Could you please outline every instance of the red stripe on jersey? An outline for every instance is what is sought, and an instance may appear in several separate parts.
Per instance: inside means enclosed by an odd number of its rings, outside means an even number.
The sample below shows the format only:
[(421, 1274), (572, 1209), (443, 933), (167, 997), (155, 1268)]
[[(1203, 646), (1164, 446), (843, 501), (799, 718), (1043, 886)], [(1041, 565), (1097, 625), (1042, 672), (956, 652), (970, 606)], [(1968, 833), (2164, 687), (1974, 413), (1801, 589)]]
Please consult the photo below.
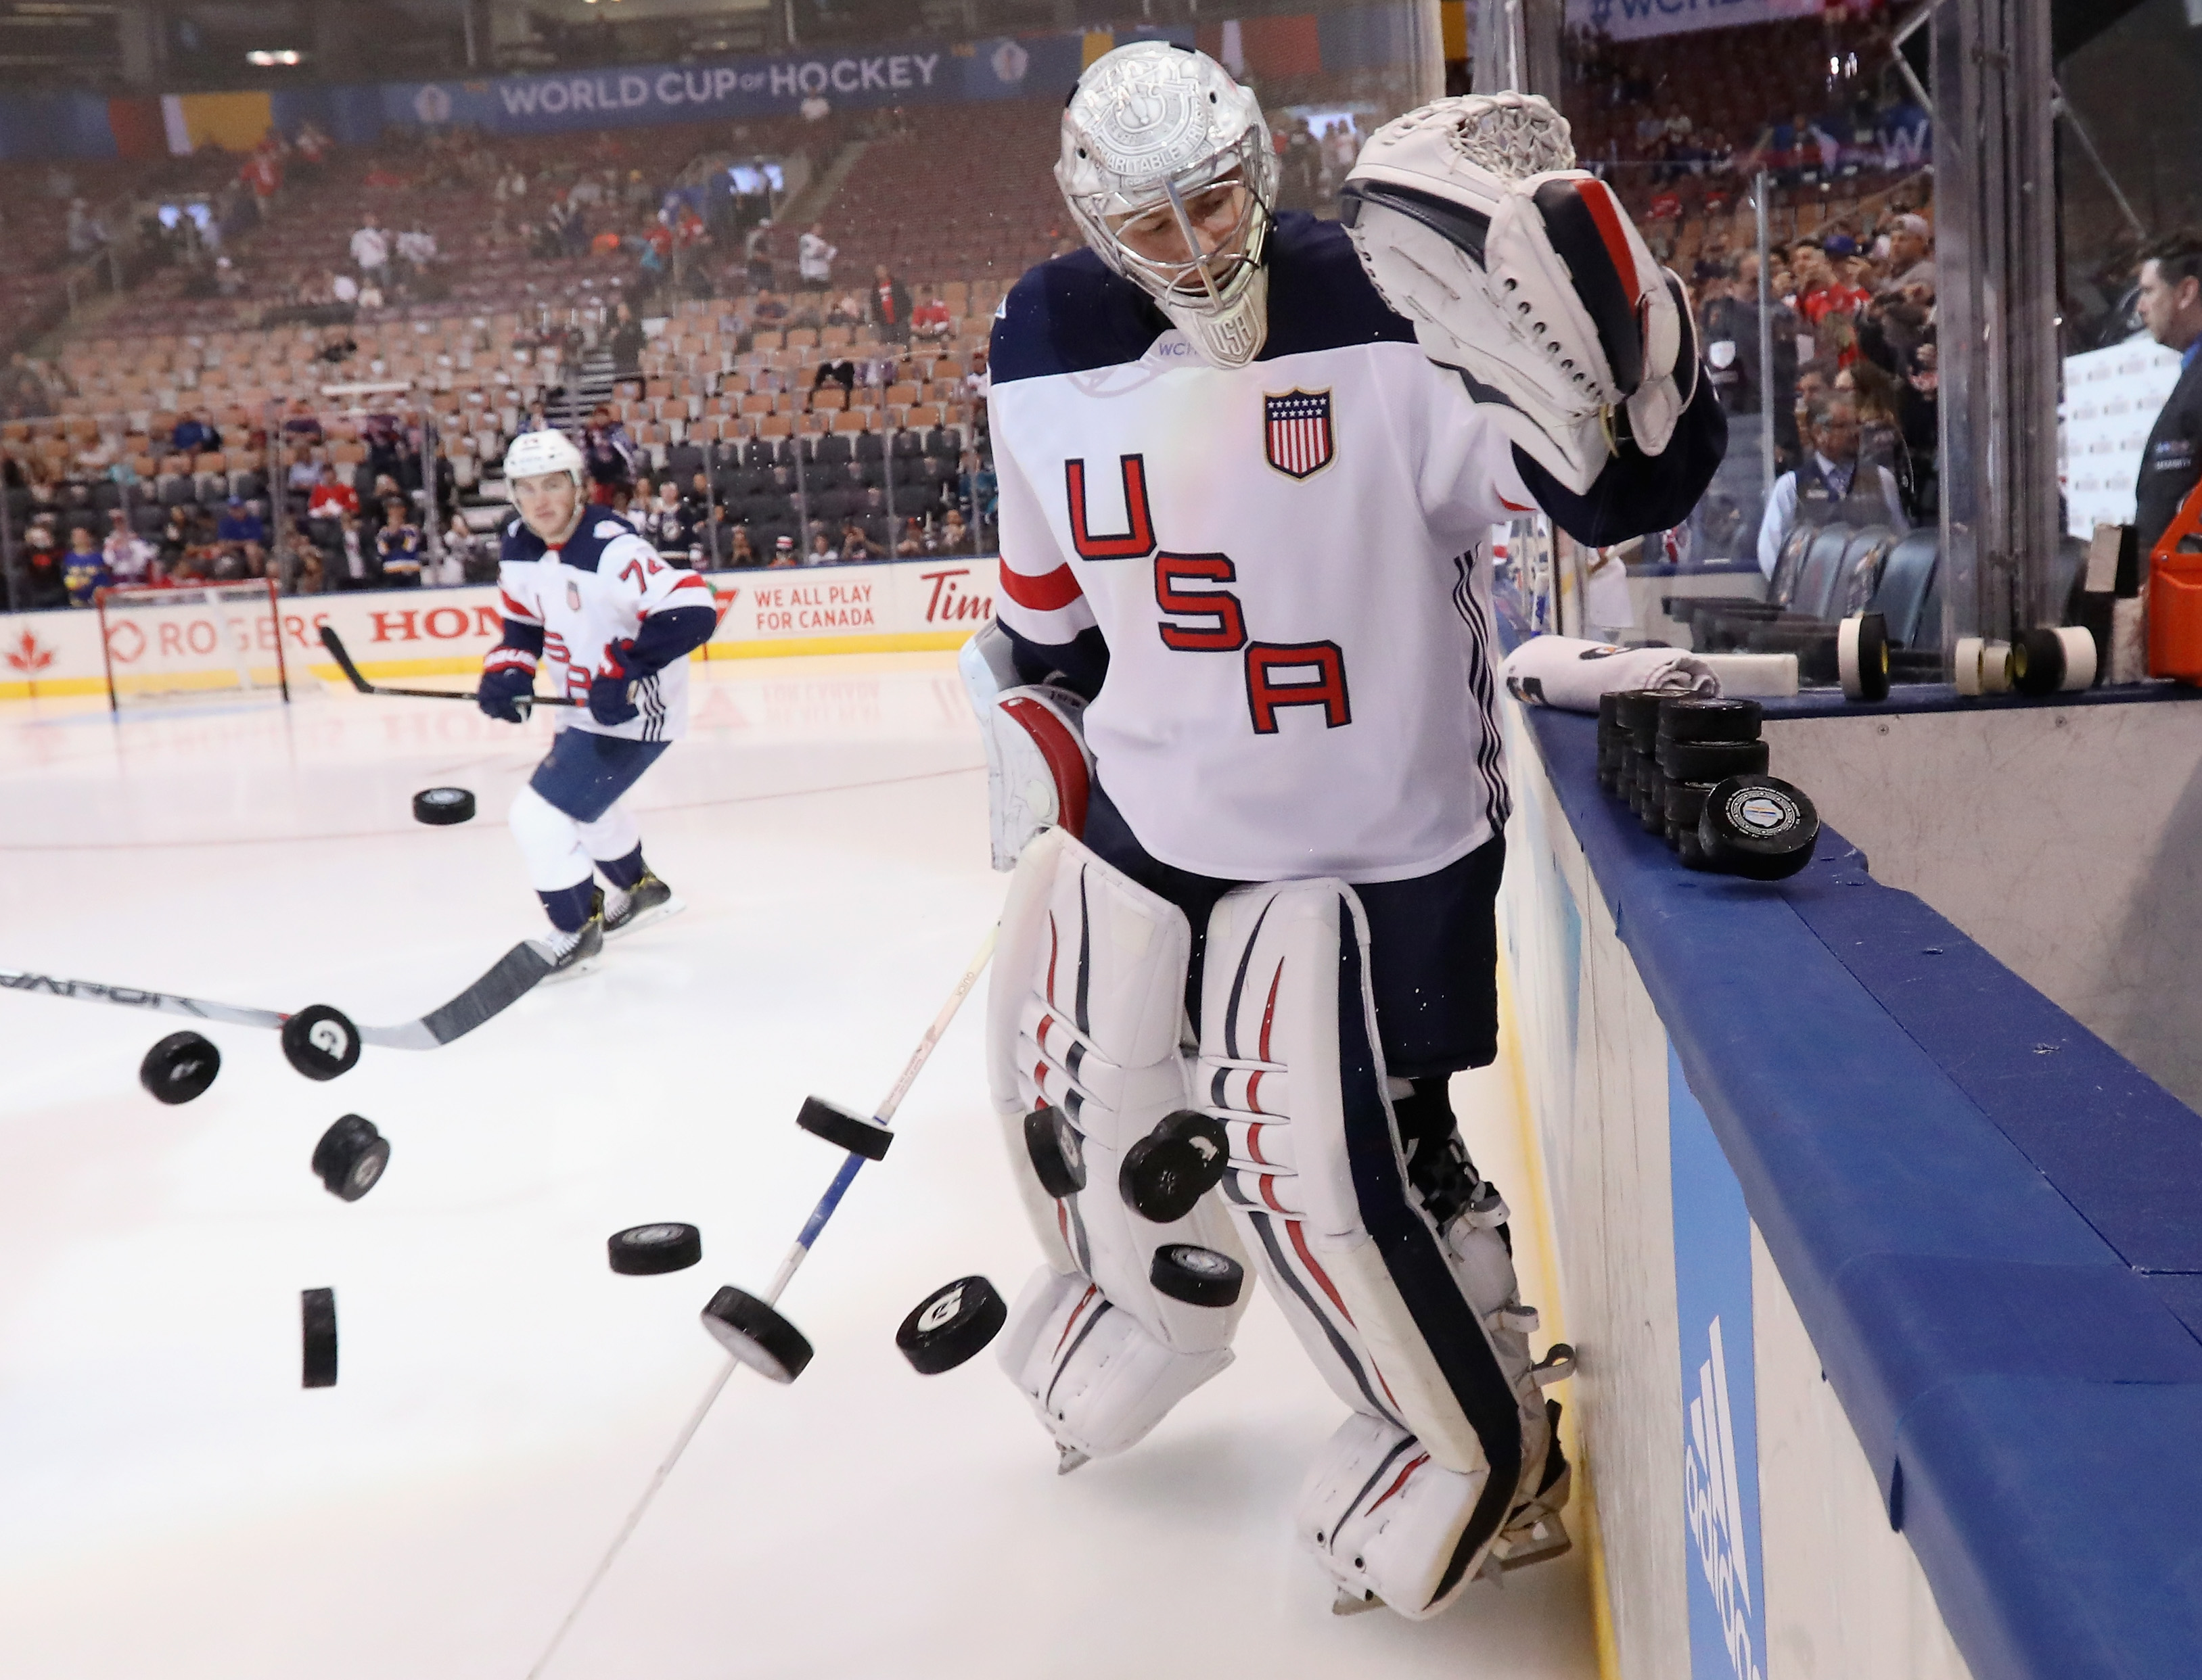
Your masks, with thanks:
[(1273, 1189), (1275, 1179), (1274, 1175), (1264, 1174), (1259, 1178), (1258, 1186), (1263, 1199), (1271, 1209), (1281, 1213), (1287, 1212), (1275, 1198)]
[(1055, 1351), (1059, 1354), (1069, 1337), (1072, 1330), (1087, 1306), (1092, 1301), (1098, 1293), (1098, 1285), (1089, 1285), (1086, 1292), (1066, 1321), (1065, 1328), (1059, 1337)]
[(532, 624), (539, 623), (540, 620), (537, 614), (515, 600), (509, 592), (500, 590), (501, 613), (503, 616)]
[(1526, 513), (1534, 510), (1531, 506), (1522, 504), (1516, 504), (1502, 496), (1498, 498), (1502, 506), (1513, 512)]
[(683, 577), (674, 584), (668, 596), (682, 589), (698, 589), (708, 590), (709, 587), (703, 579), (692, 573)]
[(1045, 996), (1050, 1004), (1059, 1006), (1055, 996), (1055, 981), (1058, 949), (1058, 933), (1054, 916), (1050, 913), (1050, 950), (1045, 984)]
[(1081, 598), (1082, 591), (1067, 563), (1060, 563), (1050, 572), (1035, 576), (1017, 573), (1005, 561), (999, 571), (1002, 589), (1012, 602), (1031, 611), (1042, 612), (1058, 610)]

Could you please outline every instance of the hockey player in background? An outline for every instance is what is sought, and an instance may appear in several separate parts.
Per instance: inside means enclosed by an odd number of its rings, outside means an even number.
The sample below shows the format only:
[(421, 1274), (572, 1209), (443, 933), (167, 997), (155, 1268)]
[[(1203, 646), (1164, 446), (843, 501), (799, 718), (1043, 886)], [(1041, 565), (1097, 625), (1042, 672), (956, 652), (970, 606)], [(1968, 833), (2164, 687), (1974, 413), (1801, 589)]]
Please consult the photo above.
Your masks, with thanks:
[(1545, 101), (1513, 95), (1439, 102), (1373, 136), (1344, 188), (1346, 226), (1275, 210), (1279, 166), (1255, 97), (1204, 54), (1151, 41), (1120, 47), (1088, 68), (1064, 111), (1057, 179), (1089, 248), (1028, 272), (996, 316), (990, 408), (1000, 495), (1001, 614), (963, 656), (988, 739), (997, 865), (1014, 868), (992, 984), (987, 1050), (992, 1093), (1045, 1256), (995, 1346), (1070, 1468), (1134, 1444), (1182, 1397), (1224, 1367), (1239, 1311), (1229, 1262), (1251, 1260), (1349, 1415), (1306, 1473), (1295, 1523), (1347, 1609), (1435, 1614), (1473, 1578), (1563, 1552), (1568, 1477), (1543, 1389), (1569, 1366), (1530, 1354), (1535, 1315), (1517, 1297), (1504, 1202), (1466, 1155), (1447, 1095), (1449, 1076), (1496, 1056), (1494, 901), (1509, 806), (1498, 723), (1486, 539), (1492, 526), (1541, 509), (1583, 543), (1604, 544), (1681, 522), (1723, 454), (1725, 423), (1699, 371), (1686, 300), (1603, 185), (1575, 169), (1565, 124)]
[(684, 908), (645, 862), (637, 824), (623, 802), (627, 790), (686, 728), (686, 656), (711, 637), (719, 616), (707, 584), (686, 566), (665, 559), (625, 520), (585, 501), (586, 464), (575, 445), (555, 430), (520, 435), (504, 457), (504, 478), (519, 516), (504, 531), (498, 572), (504, 636), (486, 657), (477, 701), (489, 716), (519, 724), (541, 662), (555, 691), (582, 703), (579, 709), (557, 708), (554, 744), (511, 808), (509, 824), (556, 937), (548, 944), (561, 975), (592, 966), (606, 936), (615, 937)]

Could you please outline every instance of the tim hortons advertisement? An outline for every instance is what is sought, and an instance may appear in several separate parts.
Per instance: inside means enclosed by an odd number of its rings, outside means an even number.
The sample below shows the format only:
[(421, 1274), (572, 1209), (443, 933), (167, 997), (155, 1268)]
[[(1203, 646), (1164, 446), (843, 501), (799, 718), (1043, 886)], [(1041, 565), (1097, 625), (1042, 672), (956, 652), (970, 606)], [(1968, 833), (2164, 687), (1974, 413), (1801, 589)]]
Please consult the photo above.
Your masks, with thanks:
[[(212, 687), (244, 659), (255, 667), (272, 664), (278, 641), (291, 679), (342, 680), (319, 640), (322, 626), (334, 626), (361, 670), (372, 679), (472, 673), (503, 632), (497, 590), (486, 586), (283, 598), (271, 614), (264, 605), (210, 602), (196, 591), (177, 590), (154, 612), (113, 610), (103, 651), (97, 614), (81, 610), (0, 615), (0, 700), (107, 692), (107, 660), (119, 679), (204, 669)], [(993, 615), (998, 562), (992, 556), (707, 574), (721, 621), (704, 656), (712, 660), (788, 655), (954, 649)]]

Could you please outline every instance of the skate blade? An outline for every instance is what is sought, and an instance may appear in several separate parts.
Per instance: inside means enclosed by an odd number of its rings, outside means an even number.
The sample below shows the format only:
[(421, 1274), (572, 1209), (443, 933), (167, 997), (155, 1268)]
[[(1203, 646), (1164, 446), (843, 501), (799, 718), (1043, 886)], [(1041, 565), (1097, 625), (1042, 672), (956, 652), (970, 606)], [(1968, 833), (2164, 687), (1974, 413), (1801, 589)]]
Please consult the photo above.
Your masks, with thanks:
[(1077, 1449), (1058, 1442), (1058, 1460), (1057, 1472), (1058, 1476), (1068, 1475), (1090, 1461), (1090, 1455)]
[(686, 908), (685, 902), (675, 895), (661, 904), (642, 912), (617, 928), (607, 927), (604, 937), (607, 940), (621, 938), (652, 924), (679, 913)]
[(1572, 1549), (1572, 1541), (1561, 1518), (1557, 1515), (1546, 1518), (1522, 1534), (1517, 1542), (1507, 1544), (1510, 1536), (1502, 1536), (1500, 1543), (1507, 1548), (1502, 1553), (1494, 1548), (1493, 1556), (1500, 1571), (1509, 1572), (1563, 1555)]
[(597, 968), (602, 959), (601, 953), (586, 958), (569, 967), (555, 970), (538, 983), (539, 988), (556, 984), (590, 973)]
[(1364, 1593), (1340, 1587), (1337, 1589), (1330, 1607), (1331, 1613), (1336, 1617), (1353, 1616), (1387, 1607), (1381, 1599), (1372, 1593)]

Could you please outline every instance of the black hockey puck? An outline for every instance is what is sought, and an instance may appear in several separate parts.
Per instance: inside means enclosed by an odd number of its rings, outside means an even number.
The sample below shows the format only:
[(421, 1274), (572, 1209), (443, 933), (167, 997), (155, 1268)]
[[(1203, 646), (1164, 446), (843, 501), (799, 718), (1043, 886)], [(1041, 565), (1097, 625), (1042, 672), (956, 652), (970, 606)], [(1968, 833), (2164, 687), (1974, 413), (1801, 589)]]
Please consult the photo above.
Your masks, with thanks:
[(390, 1159), (391, 1146), (371, 1122), (356, 1114), (346, 1114), (331, 1125), (318, 1142), (311, 1158), (311, 1166), (330, 1193), (346, 1201), (355, 1201), (364, 1196), (380, 1179)]
[(1709, 784), (1670, 781), (1666, 784), (1665, 815), (1669, 825), (1694, 831), (1700, 819), (1705, 797), (1710, 790)]
[(362, 1045), (357, 1030), (347, 1016), (331, 1006), (315, 1004), (286, 1018), (280, 1031), (281, 1047), (291, 1065), (303, 1076), (320, 1082), (333, 1079), (350, 1070), (358, 1061)]
[(1733, 776), (1764, 775), (1769, 762), (1769, 747), (1763, 741), (1725, 742), (1669, 741), (1661, 743), (1659, 766), (1669, 781), (1712, 784)]
[(1151, 1267), (1151, 1281), (1156, 1289), (1165, 1296), (1199, 1307), (1228, 1307), (1237, 1301), (1244, 1287), (1244, 1270), (1239, 1262), (1216, 1251), (1193, 1244), (1166, 1244), (1155, 1250)]
[(1220, 1120), (1190, 1109), (1174, 1112), (1125, 1153), (1119, 1176), (1119, 1191), (1127, 1206), (1144, 1218), (1158, 1224), (1169, 1224), (1187, 1216), (1202, 1196), (1219, 1184), (1228, 1165), (1228, 1137)]
[(1059, 1199), (1076, 1195), (1086, 1189), (1086, 1178), (1080, 1136), (1060, 1110), (1045, 1103), (1027, 1114), (1023, 1124), (1024, 1142), (1033, 1171), (1045, 1195)]
[(1669, 696), (1658, 690), (1622, 690), (1614, 696), (1616, 720), (1628, 732), (1639, 754), (1649, 754), (1655, 749), (1661, 702)]
[(476, 800), (471, 790), (453, 787), (434, 787), (417, 792), (413, 798), (413, 814), (416, 821), (428, 825), (452, 825), (470, 820), (476, 814)]
[(1699, 840), (1706, 861), (1717, 870), (1760, 880), (1782, 879), (1799, 872), (1810, 861), (1821, 826), (1812, 802), (1799, 790), (1770, 776), (1734, 776), (1716, 784), (1707, 795), (1699, 825)]
[(1706, 859), (1703, 848), (1699, 831), (1693, 827), (1681, 828), (1675, 849), (1679, 860), (1687, 869), (1701, 872), (1712, 872), (1714, 867)]
[(138, 1076), (143, 1087), (160, 1102), (174, 1106), (187, 1102), (203, 1094), (217, 1077), (221, 1064), (220, 1051), (211, 1042), (195, 1031), (185, 1031), (168, 1036), (152, 1046), (141, 1062)]
[(813, 1358), (814, 1350), (804, 1336), (769, 1304), (733, 1286), (721, 1287), (701, 1312), (703, 1326), (736, 1359), (776, 1383), (792, 1383)]
[(309, 1389), (335, 1386), (338, 1377), (339, 1348), (334, 1293), (332, 1289), (321, 1288), (302, 1290), (303, 1386)]
[(1665, 696), (1660, 706), (1658, 732), (1663, 740), (1746, 742), (1759, 739), (1763, 710), (1757, 701), (1685, 695)]
[(800, 1128), (841, 1148), (874, 1161), (884, 1159), (895, 1137), (891, 1129), (871, 1118), (861, 1116), (816, 1096), (806, 1097), (796, 1120)]
[(1646, 832), (1655, 834), (1663, 834), (1665, 824), (1664, 808), (1667, 779), (1653, 761), (1646, 778), (1640, 802), (1640, 824)]
[(698, 1264), (702, 1257), (700, 1231), (695, 1225), (666, 1221), (620, 1230), (606, 1240), (611, 1271), (624, 1275), (656, 1275), (684, 1270)]
[(907, 1315), (897, 1330), (895, 1339), (899, 1350), (919, 1374), (929, 1376), (950, 1371), (975, 1356), (991, 1342), (1006, 1322), (1007, 1307), (987, 1278), (975, 1275), (957, 1279), (930, 1294)]
[(1839, 679), (1845, 696), (1852, 701), (1872, 702), (1887, 699), (1889, 690), (1889, 649), (1885, 615), (1862, 612), (1846, 617), (1838, 626), (1836, 641)]

